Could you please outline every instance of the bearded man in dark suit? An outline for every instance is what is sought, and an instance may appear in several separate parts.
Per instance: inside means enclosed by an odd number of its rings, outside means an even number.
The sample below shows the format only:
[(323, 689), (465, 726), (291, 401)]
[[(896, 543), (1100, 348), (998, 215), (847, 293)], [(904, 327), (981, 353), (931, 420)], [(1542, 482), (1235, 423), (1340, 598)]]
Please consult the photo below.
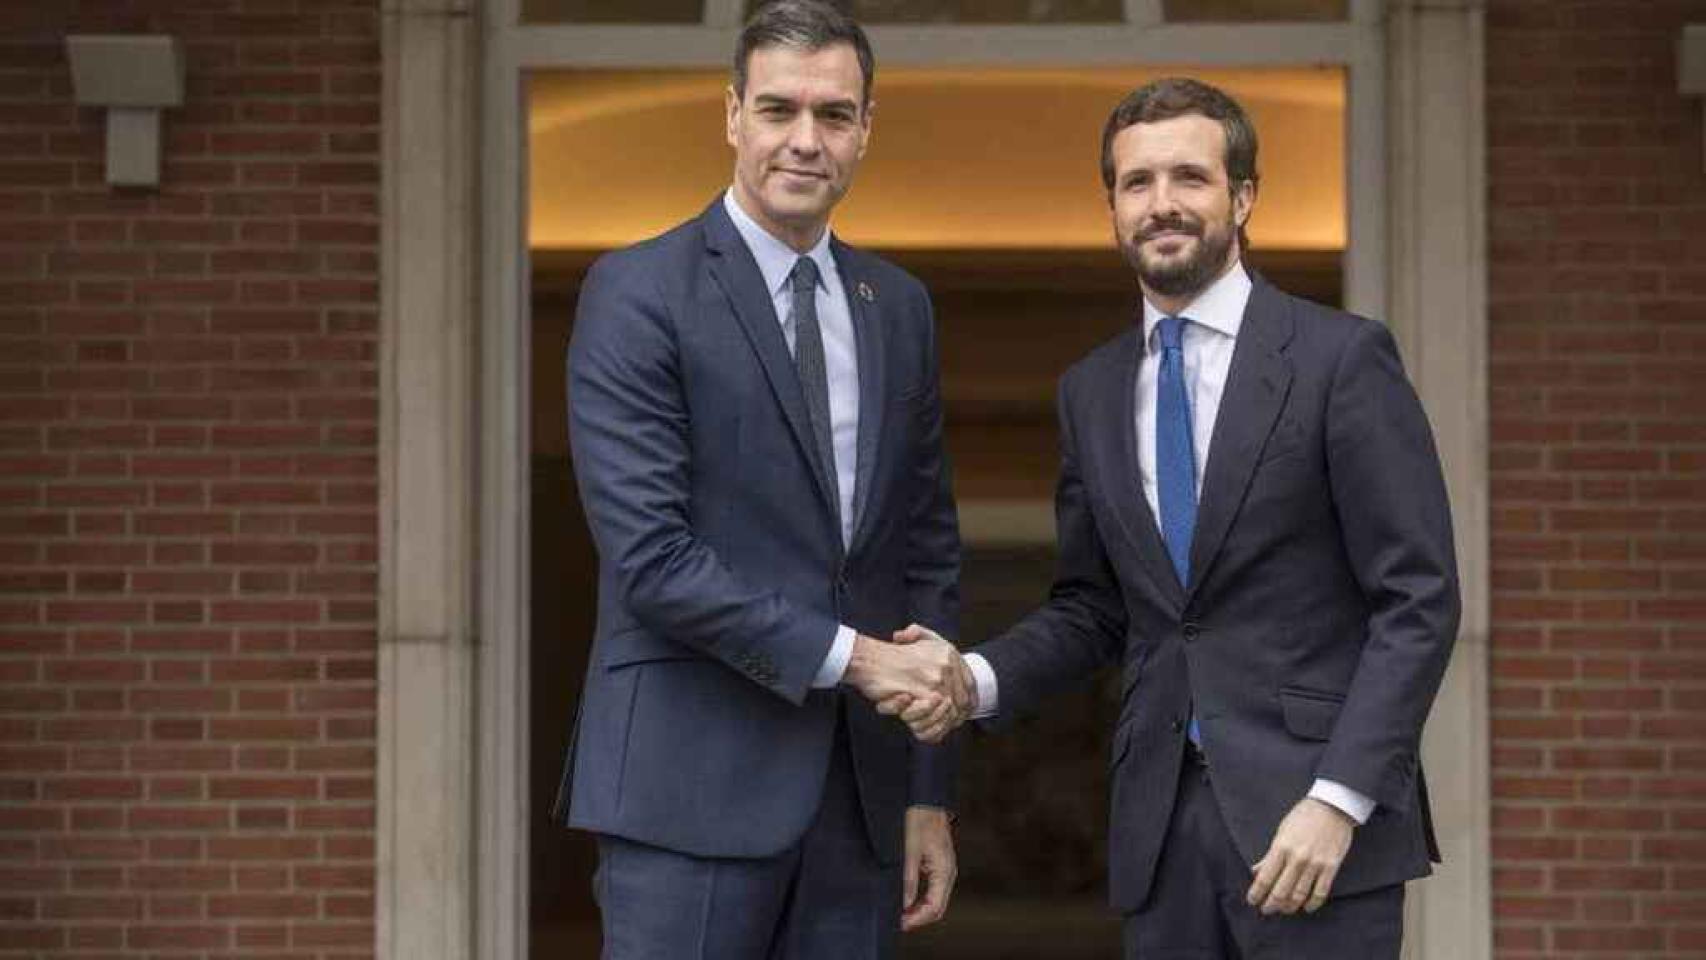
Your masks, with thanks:
[[(1110, 898), (1124, 915), (1126, 958), (1396, 958), (1401, 943), (1403, 884), (1428, 873), (1437, 854), (1418, 757), (1422, 727), (1446, 667), (1460, 615), (1449, 506), (1429, 426), (1387, 330), (1378, 323), (1289, 296), (1244, 267), (1245, 229), (1257, 197), (1256, 133), (1240, 105), (1213, 86), (1169, 78), (1137, 89), (1116, 108), (1104, 129), (1102, 165), (1116, 236), (1143, 292), (1141, 316), (1066, 372), (1058, 391), (1062, 459), (1056, 497), (1060, 565), (1048, 601), (1008, 631), (965, 655), (983, 717), (1009, 716), (1117, 661), (1123, 665), (1123, 699), (1111, 752)], [(929, 705), (894, 697), (882, 706), (933, 734)]]

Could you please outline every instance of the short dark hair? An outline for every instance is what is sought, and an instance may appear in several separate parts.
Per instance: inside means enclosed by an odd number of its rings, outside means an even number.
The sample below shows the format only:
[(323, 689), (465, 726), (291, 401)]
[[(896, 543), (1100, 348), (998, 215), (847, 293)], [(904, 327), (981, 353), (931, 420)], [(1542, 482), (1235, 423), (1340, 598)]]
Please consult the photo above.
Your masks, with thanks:
[[(1224, 132), (1226, 143), (1224, 161), (1230, 189), (1235, 191), (1241, 182), (1259, 183), (1257, 160), (1258, 144), (1256, 132), (1248, 116), (1235, 99), (1214, 86), (1186, 77), (1168, 77), (1153, 81), (1131, 92), (1115, 107), (1104, 127), (1101, 148), (1101, 172), (1105, 187), (1110, 193), (1114, 188), (1115, 173), (1112, 149), (1114, 139), (1121, 131), (1136, 124), (1160, 122), (1188, 115), (1200, 115), (1218, 122)], [(1239, 227), (1240, 248), (1247, 250), (1249, 246), (1244, 230)]]
[(758, 6), (747, 21), (740, 35), (735, 52), (732, 85), (737, 98), (744, 99), (749, 58), (755, 50), (773, 46), (786, 46), (810, 52), (845, 43), (854, 49), (861, 69), (863, 84), (861, 108), (870, 103), (875, 70), (875, 58), (868, 38), (858, 23), (837, 4), (828, 0), (771, 0)]

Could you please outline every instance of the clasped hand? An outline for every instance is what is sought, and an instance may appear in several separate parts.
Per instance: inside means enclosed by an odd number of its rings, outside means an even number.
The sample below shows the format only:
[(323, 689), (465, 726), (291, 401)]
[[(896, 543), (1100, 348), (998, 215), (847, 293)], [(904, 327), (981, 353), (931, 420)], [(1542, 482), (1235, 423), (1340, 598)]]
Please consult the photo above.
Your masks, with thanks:
[(971, 715), (975, 705), (975, 681), (957, 649), (937, 633), (915, 624), (895, 633), (889, 642), (858, 634), (844, 678), (883, 714), (900, 718), (921, 742), (938, 743)]

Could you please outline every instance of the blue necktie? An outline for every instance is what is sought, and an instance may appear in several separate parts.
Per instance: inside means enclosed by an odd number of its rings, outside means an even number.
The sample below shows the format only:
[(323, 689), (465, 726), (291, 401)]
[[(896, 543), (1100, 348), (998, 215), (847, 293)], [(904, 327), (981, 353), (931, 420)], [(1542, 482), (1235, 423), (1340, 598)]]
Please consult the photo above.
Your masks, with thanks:
[[(1182, 339), (1183, 318), (1168, 316), (1159, 321), (1161, 351), (1156, 400), (1156, 471), (1161, 531), (1181, 586), (1188, 586), (1191, 545), (1197, 513), (1195, 462), (1190, 405), (1185, 382)], [(1201, 743), (1199, 727), (1193, 709), (1187, 733), (1193, 743)]]

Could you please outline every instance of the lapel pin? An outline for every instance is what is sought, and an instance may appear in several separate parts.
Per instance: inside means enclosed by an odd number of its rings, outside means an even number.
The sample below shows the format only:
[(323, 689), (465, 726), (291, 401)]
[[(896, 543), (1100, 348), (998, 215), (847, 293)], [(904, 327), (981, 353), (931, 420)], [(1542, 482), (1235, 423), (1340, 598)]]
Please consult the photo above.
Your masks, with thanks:
[(857, 284), (857, 293), (860, 298), (868, 303), (874, 302), (875, 296), (874, 292), (870, 286), (862, 281)]

